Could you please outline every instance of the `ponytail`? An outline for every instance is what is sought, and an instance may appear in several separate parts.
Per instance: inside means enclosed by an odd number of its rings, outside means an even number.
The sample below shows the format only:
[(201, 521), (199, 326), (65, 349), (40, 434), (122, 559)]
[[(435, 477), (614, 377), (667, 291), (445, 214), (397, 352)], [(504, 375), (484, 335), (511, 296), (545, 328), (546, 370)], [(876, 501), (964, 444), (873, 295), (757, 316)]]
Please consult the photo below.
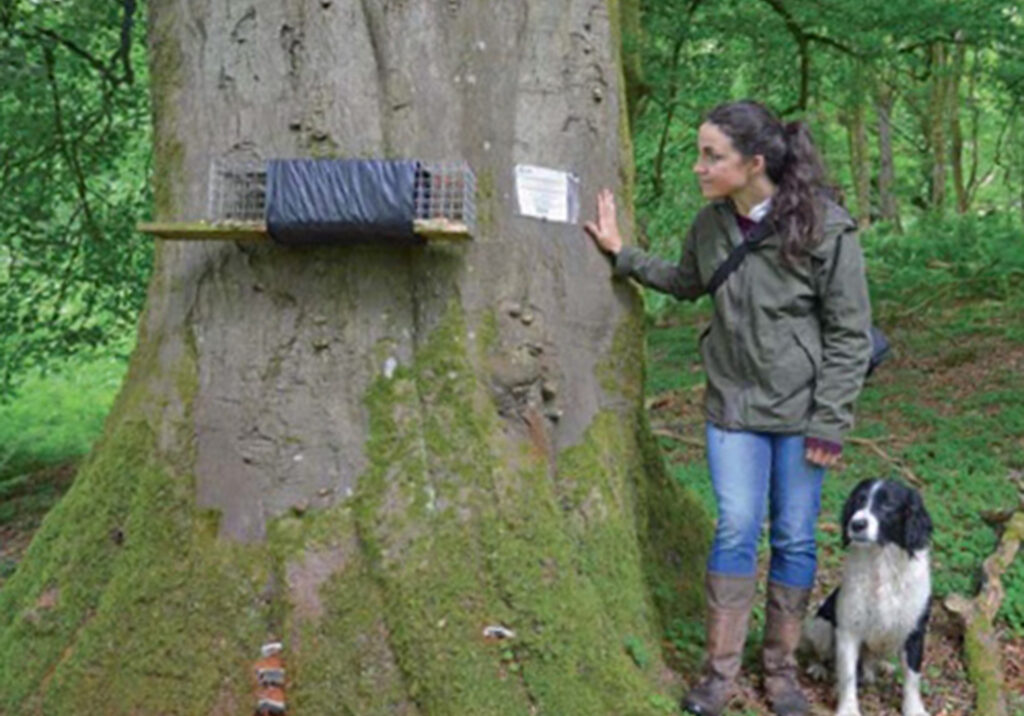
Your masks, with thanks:
[(824, 219), (821, 198), (826, 179), (824, 167), (806, 124), (800, 121), (787, 123), (783, 128), (786, 145), (786, 153), (781, 172), (777, 178), (770, 177), (777, 185), (777, 193), (773, 198), (771, 216), (783, 237), (783, 255), (790, 259), (807, 252), (822, 240)]
[(824, 219), (822, 197), (826, 184), (824, 165), (805, 123), (796, 121), (784, 124), (762, 104), (747, 100), (721, 105), (712, 110), (705, 119), (727, 134), (738, 151), (748, 158), (759, 154), (764, 157), (767, 177), (775, 184), (777, 191), (773, 198), (769, 219), (773, 221), (782, 237), (782, 254), (788, 262), (806, 253), (822, 240)]

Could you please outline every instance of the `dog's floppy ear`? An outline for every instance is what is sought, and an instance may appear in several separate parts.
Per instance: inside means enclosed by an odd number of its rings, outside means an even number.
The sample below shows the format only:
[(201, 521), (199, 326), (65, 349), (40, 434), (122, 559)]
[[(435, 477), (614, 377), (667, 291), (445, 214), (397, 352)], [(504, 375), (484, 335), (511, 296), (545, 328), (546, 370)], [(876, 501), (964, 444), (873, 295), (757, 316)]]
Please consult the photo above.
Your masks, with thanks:
[(849, 522), (857, 508), (856, 499), (860, 493), (869, 488), (870, 484), (875, 481), (872, 479), (865, 479), (860, 482), (850, 493), (844, 504), (840, 520), (841, 540), (843, 548), (849, 546), (850, 539), (847, 528)]
[(925, 507), (923, 499), (918, 491), (911, 489), (904, 504), (903, 511), (904, 532), (903, 539), (903, 547), (912, 555), (918, 550), (924, 549), (928, 546), (933, 528), (931, 518)]

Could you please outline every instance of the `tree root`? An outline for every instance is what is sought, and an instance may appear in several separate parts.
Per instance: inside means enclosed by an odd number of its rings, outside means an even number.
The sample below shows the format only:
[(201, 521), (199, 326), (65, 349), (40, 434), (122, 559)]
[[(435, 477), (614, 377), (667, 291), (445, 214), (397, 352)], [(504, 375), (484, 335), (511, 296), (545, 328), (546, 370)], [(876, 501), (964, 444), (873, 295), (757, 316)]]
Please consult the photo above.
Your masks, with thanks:
[(982, 588), (973, 600), (958, 594), (950, 594), (944, 601), (945, 608), (958, 618), (964, 628), (964, 647), (969, 678), (976, 688), (976, 713), (992, 716), (1008, 716), (998, 637), (993, 629), (993, 622), (1005, 593), (1001, 578), (1012, 562), (1024, 537), (1024, 509), (1019, 509), (1008, 522), (997, 549), (984, 561)]

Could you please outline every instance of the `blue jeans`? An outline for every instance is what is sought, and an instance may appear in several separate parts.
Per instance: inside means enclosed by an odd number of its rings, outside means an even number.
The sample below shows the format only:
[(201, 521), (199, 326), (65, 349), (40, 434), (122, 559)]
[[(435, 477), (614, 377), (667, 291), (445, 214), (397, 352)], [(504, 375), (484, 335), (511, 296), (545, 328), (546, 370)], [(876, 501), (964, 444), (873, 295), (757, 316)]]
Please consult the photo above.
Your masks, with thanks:
[(815, 527), (820, 508), (821, 488), (825, 469), (806, 461), (803, 435), (723, 430), (707, 422), (707, 452), (712, 484), (718, 508), (718, 519), (708, 567), (709, 572), (735, 576), (748, 576), (756, 573), (757, 547), (767, 506), (770, 510), (770, 533), (771, 555), (769, 579), (795, 588), (812, 587), (816, 569)]

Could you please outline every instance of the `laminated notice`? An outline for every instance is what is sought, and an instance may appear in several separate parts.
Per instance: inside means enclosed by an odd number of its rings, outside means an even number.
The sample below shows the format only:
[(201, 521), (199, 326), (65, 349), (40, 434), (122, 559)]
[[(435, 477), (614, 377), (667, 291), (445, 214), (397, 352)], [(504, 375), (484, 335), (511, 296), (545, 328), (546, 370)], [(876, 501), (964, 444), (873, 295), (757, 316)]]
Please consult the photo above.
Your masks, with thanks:
[(520, 215), (549, 221), (575, 224), (578, 220), (579, 206), (579, 177), (571, 173), (537, 166), (516, 164), (516, 189)]

